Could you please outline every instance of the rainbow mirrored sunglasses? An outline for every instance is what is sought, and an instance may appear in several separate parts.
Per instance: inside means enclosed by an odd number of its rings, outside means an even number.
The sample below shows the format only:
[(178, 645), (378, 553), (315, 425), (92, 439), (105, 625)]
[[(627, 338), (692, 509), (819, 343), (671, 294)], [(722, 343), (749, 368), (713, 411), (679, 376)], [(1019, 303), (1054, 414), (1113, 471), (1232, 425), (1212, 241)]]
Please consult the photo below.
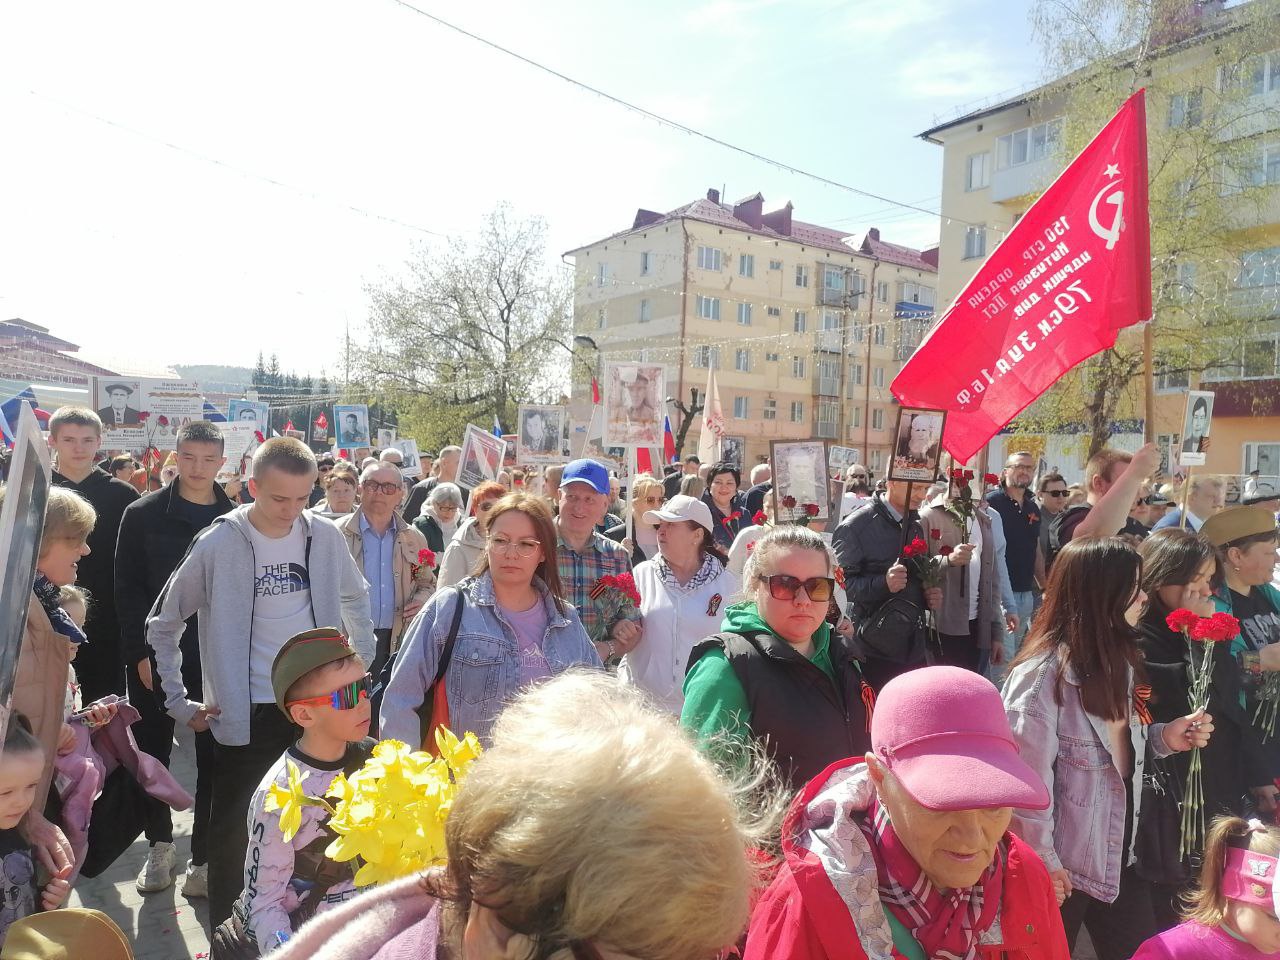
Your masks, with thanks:
[(328, 705), (337, 710), (347, 710), (355, 708), (360, 701), (369, 699), (371, 695), (373, 686), (371, 674), (367, 674), (359, 680), (349, 684), (347, 684), (328, 694), (288, 701), (286, 706), (299, 705)]

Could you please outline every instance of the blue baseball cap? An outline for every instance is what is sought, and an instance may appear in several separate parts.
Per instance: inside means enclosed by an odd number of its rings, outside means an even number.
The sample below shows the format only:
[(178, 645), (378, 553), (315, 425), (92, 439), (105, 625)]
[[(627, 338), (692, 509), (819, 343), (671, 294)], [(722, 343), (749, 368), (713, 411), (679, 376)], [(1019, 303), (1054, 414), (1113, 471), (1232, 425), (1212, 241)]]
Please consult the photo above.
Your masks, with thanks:
[(608, 472), (605, 466), (591, 459), (580, 459), (572, 461), (565, 466), (559, 484), (561, 488), (575, 482), (588, 484), (595, 492), (608, 496), (610, 492), (610, 480)]

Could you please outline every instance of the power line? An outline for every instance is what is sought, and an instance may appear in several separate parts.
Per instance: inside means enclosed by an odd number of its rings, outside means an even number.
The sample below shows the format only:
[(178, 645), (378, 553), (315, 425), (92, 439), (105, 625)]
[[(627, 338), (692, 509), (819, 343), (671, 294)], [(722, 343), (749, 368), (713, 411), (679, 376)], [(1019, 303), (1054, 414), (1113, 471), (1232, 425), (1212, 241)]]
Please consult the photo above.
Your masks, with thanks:
[(878, 194), (849, 185), (771, 158), (752, 150), (732, 143), (659, 114), (586, 83), (445, 20), (404, 0), (392, 0), (392, 2), (455, 32), (550, 75), (664, 126), (707, 141), (784, 171), (808, 178), (825, 185), (897, 207), (912, 210), (932, 216), (941, 216), (940, 212), (911, 204), (893, 200)]

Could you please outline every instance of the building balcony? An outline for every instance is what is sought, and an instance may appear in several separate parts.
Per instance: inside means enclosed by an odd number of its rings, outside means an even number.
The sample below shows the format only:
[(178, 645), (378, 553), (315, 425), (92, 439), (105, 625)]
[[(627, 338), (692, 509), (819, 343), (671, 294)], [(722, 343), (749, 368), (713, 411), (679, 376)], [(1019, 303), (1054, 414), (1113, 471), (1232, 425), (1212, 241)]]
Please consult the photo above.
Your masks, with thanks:
[(990, 197), (993, 202), (1002, 202), (1038, 193), (1044, 189), (1062, 168), (1056, 157), (1050, 156), (1043, 159), (1031, 161), (995, 171), (992, 175), (990, 186)]
[(829, 421), (817, 420), (814, 425), (814, 437), (821, 439), (839, 439), (839, 430), (837, 424)]
[(817, 395), (821, 396), (838, 398), (840, 394), (838, 377), (834, 377), (815, 375), (813, 379), (813, 392)]
[(821, 351), (835, 353), (841, 353), (843, 345), (842, 341), (843, 333), (839, 330), (818, 330), (815, 336), (815, 348)]

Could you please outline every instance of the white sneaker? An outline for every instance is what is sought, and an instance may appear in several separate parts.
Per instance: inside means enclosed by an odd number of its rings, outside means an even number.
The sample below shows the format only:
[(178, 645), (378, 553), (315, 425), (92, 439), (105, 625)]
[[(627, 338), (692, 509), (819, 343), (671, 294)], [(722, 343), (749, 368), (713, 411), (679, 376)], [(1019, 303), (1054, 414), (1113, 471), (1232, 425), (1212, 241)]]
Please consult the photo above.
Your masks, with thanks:
[(137, 891), (145, 893), (162, 891), (172, 885), (176, 859), (176, 849), (173, 843), (159, 842), (150, 847), (148, 857), (139, 874), (136, 883)]
[(200, 865), (189, 864), (185, 873), (181, 890), (182, 895), (189, 898), (208, 898), (208, 864)]

